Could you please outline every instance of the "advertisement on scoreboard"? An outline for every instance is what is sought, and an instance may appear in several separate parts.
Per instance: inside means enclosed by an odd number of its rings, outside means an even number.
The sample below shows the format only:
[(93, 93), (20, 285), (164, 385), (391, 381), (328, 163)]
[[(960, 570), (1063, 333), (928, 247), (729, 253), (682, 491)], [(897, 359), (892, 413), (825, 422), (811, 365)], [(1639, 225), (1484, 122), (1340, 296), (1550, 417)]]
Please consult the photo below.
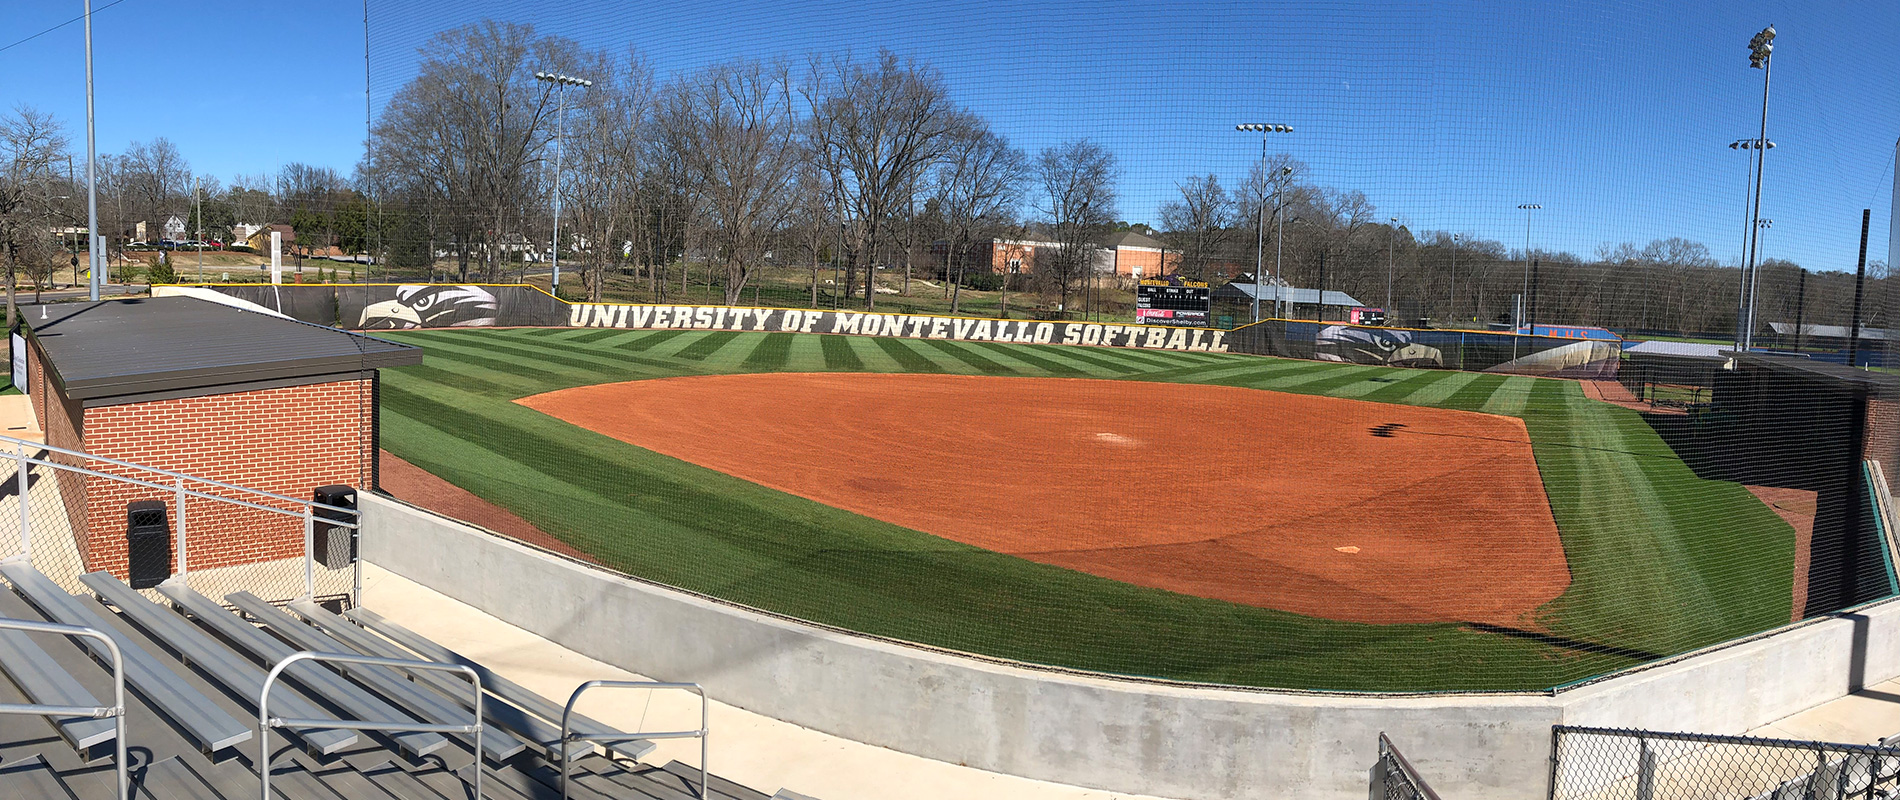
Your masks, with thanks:
[(1211, 315), (1211, 291), (1208, 283), (1181, 279), (1177, 275), (1164, 278), (1141, 280), (1137, 288), (1136, 318), (1138, 323), (1182, 327), (1208, 327)]

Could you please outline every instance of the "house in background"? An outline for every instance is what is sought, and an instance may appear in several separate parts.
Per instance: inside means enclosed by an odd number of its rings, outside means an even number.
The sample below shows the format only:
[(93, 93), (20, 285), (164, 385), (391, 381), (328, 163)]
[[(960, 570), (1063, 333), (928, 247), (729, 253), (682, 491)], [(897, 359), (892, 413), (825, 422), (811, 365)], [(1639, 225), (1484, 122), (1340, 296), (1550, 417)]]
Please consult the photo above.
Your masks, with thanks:
[(233, 225), (228, 241), (234, 243), (247, 243), (251, 236), (259, 230), (264, 229), (265, 225), (261, 223), (238, 223)]
[(294, 229), (288, 224), (267, 224), (259, 226), (244, 239), (245, 244), (260, 253), (269, 253), (271, 244), (270, 235), (273, 230), (281, 232), (281, 243), (285, 252), (289, 251), (296, 239)]

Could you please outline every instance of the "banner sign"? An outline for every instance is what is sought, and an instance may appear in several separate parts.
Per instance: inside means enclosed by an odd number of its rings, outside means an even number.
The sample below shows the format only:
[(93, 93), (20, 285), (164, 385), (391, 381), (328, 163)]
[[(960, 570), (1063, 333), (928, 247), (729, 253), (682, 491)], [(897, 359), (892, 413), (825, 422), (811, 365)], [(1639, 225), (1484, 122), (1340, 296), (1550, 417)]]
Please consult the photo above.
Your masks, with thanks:
[(298, 320), (333, 327), (367, 331), (454, 327), (573, 327), (791, 332), (905, 337), (911, 338), (1124, 347), (1195, 352), (1228, 352), (1227, 331), (1150, 326), (842, 311), (720, 306), (568, 303), (534, 287), (511, 285), (418, 284), (410, 285), (271, 285), (239, 284), (204, 287)]
[(1226, 332), (1152, 326), (1028, 320), (998, 320), (975, 318), (865, 312), (708, 306), (670, 306), (603, 304), (570, 304), (569, 327), (632, 328), (679, 328), (683, 329), (847, 334), (932, 339), (1126, 347), (1197, 352), (1227, 352)]
[(1493, 372), (1551, 377), (1610, 379), (1616, 376), (1621, 356), (1621, 341), (1575, 339), (1496, 332), (1374, 327), (1332, 322), (1268, 320), (1234, 330), (1230, 338), (1232, 351), (1297, 358), (1383, 366)]

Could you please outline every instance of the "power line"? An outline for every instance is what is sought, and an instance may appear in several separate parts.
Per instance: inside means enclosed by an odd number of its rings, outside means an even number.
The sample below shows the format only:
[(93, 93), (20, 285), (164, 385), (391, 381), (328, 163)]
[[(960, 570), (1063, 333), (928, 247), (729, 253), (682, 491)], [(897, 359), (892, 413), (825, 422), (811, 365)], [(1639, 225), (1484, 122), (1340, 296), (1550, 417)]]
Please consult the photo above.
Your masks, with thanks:
[[(86, 15), (82, 14), (71, 19), (48, 28), (0, 48), (0, 53), (38, 38), (54, 31), (85, 19)], [(112, 1), (90, 12), (95, 15), (100, 12), (124, 2), (126, 0), (112, 0)]]

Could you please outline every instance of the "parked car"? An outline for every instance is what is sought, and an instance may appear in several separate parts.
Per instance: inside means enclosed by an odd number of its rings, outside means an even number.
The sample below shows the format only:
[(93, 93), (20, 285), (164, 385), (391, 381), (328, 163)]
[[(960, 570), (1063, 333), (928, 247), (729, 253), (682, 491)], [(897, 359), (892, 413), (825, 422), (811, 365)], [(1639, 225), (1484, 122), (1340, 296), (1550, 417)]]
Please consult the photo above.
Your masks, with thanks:
[(179, 244), (176, 240), (162, 239), (157, 244), (162, 249), (175, 249)]
[(126, 246), (128, 248), (142, 248), (151, 246), (149, 243), (141, 240), (130, 241)]

